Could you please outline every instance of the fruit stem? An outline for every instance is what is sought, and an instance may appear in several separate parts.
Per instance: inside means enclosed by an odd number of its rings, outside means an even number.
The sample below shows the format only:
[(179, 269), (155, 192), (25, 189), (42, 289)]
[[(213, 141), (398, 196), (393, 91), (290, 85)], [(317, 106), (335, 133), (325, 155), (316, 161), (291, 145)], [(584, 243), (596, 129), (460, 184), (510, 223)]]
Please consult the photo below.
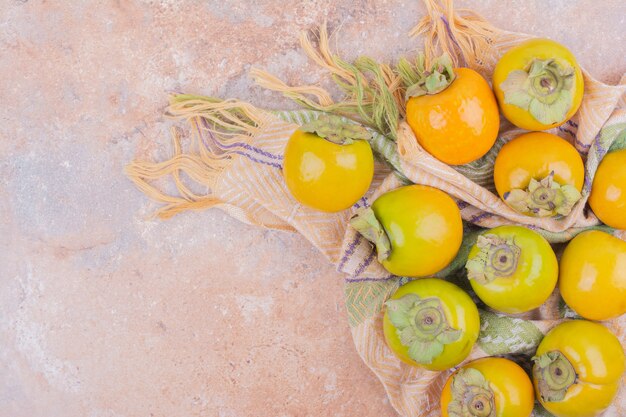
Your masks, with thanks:
[(552, 402), (561, 401), (565, 398), (568, 388), (577, 382), (577, 374), (571, 362), (559, 351), (550, 351), (540, 356), (531, 358), (534, 363), (533, 370), (533, 375), (537, 382), (539, 392), (543, 400), (547, 402)]
[(505, 238), (492, 234), (478, 235), (476, 245), (480, 250), (478, 254), (467, 261), (466, 266), (468, 274), (468, 278), (474, 280), (483, 285), (487, 284), (498, 278), (504, 278), (511, 277), (516, 271), (519, 259), (522, 250), (515, 243), (514, 238)]
[(528, 111), (536, 120), (543, 124), (548, 125), (562, 122), (572, 107), (575, 87), (575, 68), (565, 61), (553, 59), (533, 59), (526, 69), (511, 71), (506, 78), (499, 86), (504, 94), (504, 102), (521, 108)]
[(391, 255), (391, 244), (387, 234), (382, 225), (376, 217), (374, 211), (369, 207), (363, 207), (350, 219), (350, 225), (366, 239), (375, 245), (379, 262), (386, 260)]
[(360, 125), (346, 122), (344, 119), (338, 116), (324, 114), (319, 116), (316, 120), (313, 120), (301, 126), (302, 131), (315, 134), (320, 137), (330, 142), (340, 145), (348, 145), (353, 143), (357, 140), (364, 140), (369, 141), (373, 135), (367, 129)]
[(450, 56), (446, 53), (435, 59), (431, 66), (430, 70), (426, 70), (425, 65), (425, 58), (423, 53), (417, 57), (414, 78), (417, 78), (417, 82), (407, 88), (405, 95), (406, 100), (412, 97), (418, 97), (424, 95), (434, 95), (446, 89), (453, 82), (456, 77)]
[(389, 319), (394, 326), (401, 343), (408, 348), (408, 355), (416, 362), (422, 364), (429, 364), (444, 351), (444, 346), (457, 340), (461, 337), (461, 331), (451, 327), (447, 318), (440, 299), (436, 297), (422, 298), (415, 294), (411, 293), (396, 299), (391, 299), (386, 302), (387, 312)]
[(488, 382), (479, 370), (471, 368), (460, 369), (453, 377), (451, 387), (452, 397), (447, 409), (449, 417), (496, 417), (496, 412), (494, 402), (494, 394)]
[(539, 217), (545, 217), (557, 215), (566, 215), (570, 213), (572, 208), (582, 197), (581, 193), (572, 185), (568, 184), (562, 185), (554, 180), (554, 170), (549, 175), (539, 181), (533, 178), (526, 189), (513, 189), (503, 195), (504, 201), (514, 209), (521, 213)]

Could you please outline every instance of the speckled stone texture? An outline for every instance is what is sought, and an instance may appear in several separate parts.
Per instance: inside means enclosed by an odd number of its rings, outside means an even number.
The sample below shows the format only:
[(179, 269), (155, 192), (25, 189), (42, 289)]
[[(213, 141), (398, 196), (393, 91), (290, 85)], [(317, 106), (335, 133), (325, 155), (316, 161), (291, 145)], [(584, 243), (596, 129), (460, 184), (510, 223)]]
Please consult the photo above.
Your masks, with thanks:
[[(240, 223), (215, 210), (181, 215), (165, 222), (149, 218), (155, 207), (122, 174), (123, 166), (134, 158), (163, 158), (170, 154), (169, 122), (161, 116), (168, 91), (179, 91), (239, 97), (267, 107), (291, 106), (285, 100), (251, 85), (246, 73), (253, 64), (293, 82), (325, 82), (323, 75), (298, 49), (298, 33), (326, 19), (339, 34), (339, 50), (349, 58), (365, 53), (380, 60), (418, 51), (420, 43), (405, 36), (424, 11), (418, 1), (281, 1), (53, 1), (3, 0), (0, 4), (0, 276), (0, 417), (261, 416), (395, 416), (379, 383), (355, 354), (344, 312), (341, 277), (309, 244), (297, 235), (257, 229)], [(458, 6), (473, 8), (501, 27), (551, 37), (568, 45), (592, 74), (607, 82), (616, 82), (626, 68), (623, 31), (626, 5), (623, 1), (572, 0), (458, 1)]]

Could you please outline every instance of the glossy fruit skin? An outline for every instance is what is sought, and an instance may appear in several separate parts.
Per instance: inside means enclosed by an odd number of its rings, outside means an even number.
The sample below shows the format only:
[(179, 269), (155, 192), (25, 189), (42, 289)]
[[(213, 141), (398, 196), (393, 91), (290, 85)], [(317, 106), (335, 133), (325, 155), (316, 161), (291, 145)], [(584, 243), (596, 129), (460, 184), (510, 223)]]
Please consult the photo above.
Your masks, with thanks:
[(560, 270), (559, 287), (562, 297), (568, 305), (582, 317), (592, 320), (606, 320), (617, 317), (626, 312), (626, 242), (607, 233), (600, 231), (592, 230), (581, 233), (571, 240), (565, 249), (560, 261)]
[(618, 339), (606, 328), (600, 324), (583, 320), (573, 320), (559, 325), (547, 333), (537, 349), (536, 357), (551, 351), (560, 351), (570, 362), (574, 368), (578, 377), (577, 382), (568, 388), (565, 398), (561, 401), (547, 402), (542, 399), (538, 387), (537, 378), (533, 378), (537, 397), (546, 410), (558, 417), (591, 417), (596, 416), (603, 410), (610, 405), (619, 387), (625, 367), (624, 352)]
[(381, 263), (391, 273), (398, 276), (421, 277), (432, 275), (445, 267), (454, 259), (461, 245), (463, 234), (463, 226), (460, 211), (453, 199), (442, 191), (432, 187), (421, 185), (409, 185), (388, 192), (379, 197), (372, 205), (375, 216), (382, 225), (390, 240), (391, 246), (391, 255)]
[[(534, 403), (534, 392), (532, 382), (524, 370), (514, 362), (504, 358), (489, 357), (476, 360), (464, 365), (461, 369), (473, 368), (481, 372), (490, 385), (494, 395), (494, 401), (496, 413), (496, 417), (529, 417), (533, 411)], [(448, 405), (452, 399), (452, 381), (458, 370), (448, 378), (441, 395), (441, 417), (448, 417)]]
[(436, 94), (409, 98), (406, 107), (406, 119), (421, 146), (436, 158), (445, 163), (452, 165), (466, 164), (479, 158), (488, 152), (495, 142), (499, 127), (499, 112), (496, 100), (486, 80), (479, 73), (467, 68), (455, 68), (456, 79), (446, 89)]
[(368, 190), (372, 180), (374, 171), (374, 163), (373, 154), (369, 143), (363, 140), (357, 140), (348, 145), (339, 145), (326, 140), (312, 133), (296, 130), (289, 139), (285, 149), (283, 173), (288, 189), (296, 200), (305, 205), (318, 210), (328, 212), (337, 212), (348, 208), (355, 204)]
[[(549, 243), (539, 234), (529, 229), (519, 226), (500, 226), (487, 231), (482, 234), (493, 234), (500, 237), (514, 237), (516, 246), (520, 247), (521, 251), (515, 272), (510, 277), (499, 277), (486, 284), (481, 284), (474, 280), (470, 280), (471, 286), (481, 300), (490, 307), (503, 313), (516, 314), (532, 310), (542, 305), (552, 293), (557, 283), (558, 275), (558, 262), (555, 254)], [(476, 256), (479, 251), (478, 246), (473, 246), (469, 254), (470, 259)]]
[[(492, 83), (499, 106), (505, 118), (515, 125), (526, 130), (537, 131), (545, 130), (559, 126), (571, 118), (579, 108), (583, 98), (584, 84), (582, 72), (573, 54), (561, 44), (548, 39), (531, 39), (512, 48), (501, 57), (494, 70)], [(504, 102), (504, 95), (500, 86), (512, 71), (526, 69), (533, 59), (539, 59), (544, 60), (553, 58), (562, 59), (575, 68), (575, 89), (571, 107), (562, 121), (548, 125), (539, 122), (525, 109)]]
[(581, 156), (571, 144), (558, 136), (543, 132), (530, 132), (519, 136), (505, 144), (497, 155), (494, 166), (494, 180), (497, 191), (501, 198), (507, 192), (513, 189), (526, 189), (532, 177), (539, 181), (554, 171), (554, 180), (562, 185), (568, 184), (576, 187), (578, 191), (582, 190), (584, 179), (584, 166)]
[(611, 152), (604, 157), (596, 171), (589, 199), (589, 204), (596, 215), (602, 222), (611, 227), (619, 229), (626, 229), (626, 149)]
[(394, 326), (391, 322), (386, 311), (383, 318), (383, 329), (386, 342), (389, 347), (399, 359), (410, 365), (423, 367), (430, 370), (441, 371), (455, 366), (467, 357), (478, 337), (480, 329), (480, 320), (477, 307), (469, 296), (456, 285), (438, 278), (425, 278), (412, 281), (400, 287), (391, 298), (396, 299), (412, 292), (423, 298), (436, 297), (440, 299), (448, 322), (453, 328), (463, 330), (462, 336), (456, 341), (445, 346), (442, 354), (433, 360), (431, 364), (418, 364), (408, 356), (408, 348), (401, 343)]

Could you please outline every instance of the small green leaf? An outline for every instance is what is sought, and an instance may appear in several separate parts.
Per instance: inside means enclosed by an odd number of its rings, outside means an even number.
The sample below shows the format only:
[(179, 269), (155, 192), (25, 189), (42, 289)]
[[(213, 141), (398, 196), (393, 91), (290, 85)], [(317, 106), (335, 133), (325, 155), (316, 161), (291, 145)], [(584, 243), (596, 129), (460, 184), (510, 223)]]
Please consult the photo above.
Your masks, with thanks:
[(445, 345), (445, 344), (449, 344), (454, 342), (460, 339), (462, 335), (462, 331), (457, 329), (447, 329), (449, 330), (445, 330), (437, 336), (437, 341), (438, 341)]
[[(448, 54), (444, 54), (437, 59), (432, 63), (430, 71), (425, 71), (424, 66), (425, 57), (421, 53), (416, 65), (417, 75), (417, 82), (407, 88), (405, 95), (406, 100), (412, 97), (417, 97), (428, 94), (433, 95), (442, 91), (450, 85), (454, 80), (456, 76), (451, 58)], [(413, 78), (410, 73), (403, 78)], [(405, 67), (403, 72), (408, 73), (407, 68)]]
[(423, 342), (417, 341), (410, 345), (408, 352), (409, 356), (418, 363), (423, 364), (430, 364), (436, 357), (440, 356), (444, 349), (444, 344), (435, 340), (433, 341)]
[(557, 206), (556, 210), (558, 214), (565, 215), (569, 214), (574, 205), (582, 198), (582, 194), (573, 186), (568, 184), (569, 185), (562, 186), (560, 191), (563, 199)]
[(365, 128), (359, 125), (347, 123), (341, 117), (330, 115), (322, 115), (315, 119), (301, 126), (302, 131), (315, 134), (333, 143), (341, 145), (348, 145), (354, 143), (355, 140), (370, 140), (372, 136), (370, 132)]
[(389, 257), (392, 249), (390, 240), (382, 225), (378, 220), (373, 210), (369, 207), (365, 207), (358, 210), (356, 214), (350, 219), (350, 225), (366, 239), (375, 245), (379, 262), (383, 261)]
[(391, 299), (386, 302), (388, 317), (397, 329), (410, 328), (411, 324), (410, 319), (410, 312), (414, 306), (420, 299), (416, 294), (407, 294), (397, 299)]
[(472, 368), (466, 368), (459, 372), (456, 379), (464, 380), (465, 384), (468, 385), (478, 387), (485, 389), (489, 389), (489, 384), (481, 372), (476, 369)]
[(533, 97), (527, 92), (528, 86), (528, 74), (522, 70), (516, 70), (509, 73), (508, 77), (501, 83), (500, 87), (504, 94), (504, 99), (505, 103), (517, 106), (523, 108), (528, 108)]
[[(531, 178), (528, 186), (528, 190), (529, 192), (533, 192), (537, 190), (538, 188), (542, 186), (542, 183), (534, 178)], [(545, 184), (548, 186), (551, 184), (549, 183)], [(545, 178), (544, 180), (541, 181), (545, 181)]]
[(427, 94), (427, 90), (425, 88), (418, 84), (414, 84), (407, 88), (406, 92), (406, 96), (407, 98), (414, 97), (418, 97)]
[[(398, 335), (402, 344), (406, 346), (410, 346), (411, 345), (418, 340), (418, 344), (419, 342), (416, 335), (414, 330), (409, 326), (408, 324), (406, 328), (405, 326), (402, 330), (398, 330)], [(397, 319), (396, 322), (398, 322)]]

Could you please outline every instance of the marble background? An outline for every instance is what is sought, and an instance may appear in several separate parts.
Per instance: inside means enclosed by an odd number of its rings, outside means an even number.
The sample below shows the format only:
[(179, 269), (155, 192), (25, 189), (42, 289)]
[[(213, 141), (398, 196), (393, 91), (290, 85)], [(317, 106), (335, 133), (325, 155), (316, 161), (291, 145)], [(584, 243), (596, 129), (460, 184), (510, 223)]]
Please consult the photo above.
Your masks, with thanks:
[[(122, 174), (123, 165), (135, 157), (165, 158), (170, 152), (168, 131), (170, 123), (161, 116), (168, 92), (181, 91), (244, 98), (262, 107), (290, 106), (283, 99), (252, 86), (246, 74), (252, 64), (265, 68), (291, 82), (319, 82), (324, 75), (298, 50), (298, 33), (326, 19), (339, 30), (341, 53), (350, 58), (365, 53), (377, 59), (390, 59), (419, 50), (420, 43), (405, 36), (424, 12), (419, 1), (377, 0), (333, 1), (329, 0), (197, 1), (153, 0), (82, 1), (0, 0), (0, 417), (261, 416), (395, 416), (382, 388), (356, 354), (344, 315), (341, 277), (309, 244), (297, 235), (258, 229), (239, 223), (217, 210), (180, 215), (165, 223), (149, 218), (155, 208)], [(582, 65), (603, 81), (615, 83), (626, 69), (624, 35), (626, 4), (621, 0), (465, 0), (456, 4), (479, 11), (499, 27), (551, 37), (571, 47)]]

